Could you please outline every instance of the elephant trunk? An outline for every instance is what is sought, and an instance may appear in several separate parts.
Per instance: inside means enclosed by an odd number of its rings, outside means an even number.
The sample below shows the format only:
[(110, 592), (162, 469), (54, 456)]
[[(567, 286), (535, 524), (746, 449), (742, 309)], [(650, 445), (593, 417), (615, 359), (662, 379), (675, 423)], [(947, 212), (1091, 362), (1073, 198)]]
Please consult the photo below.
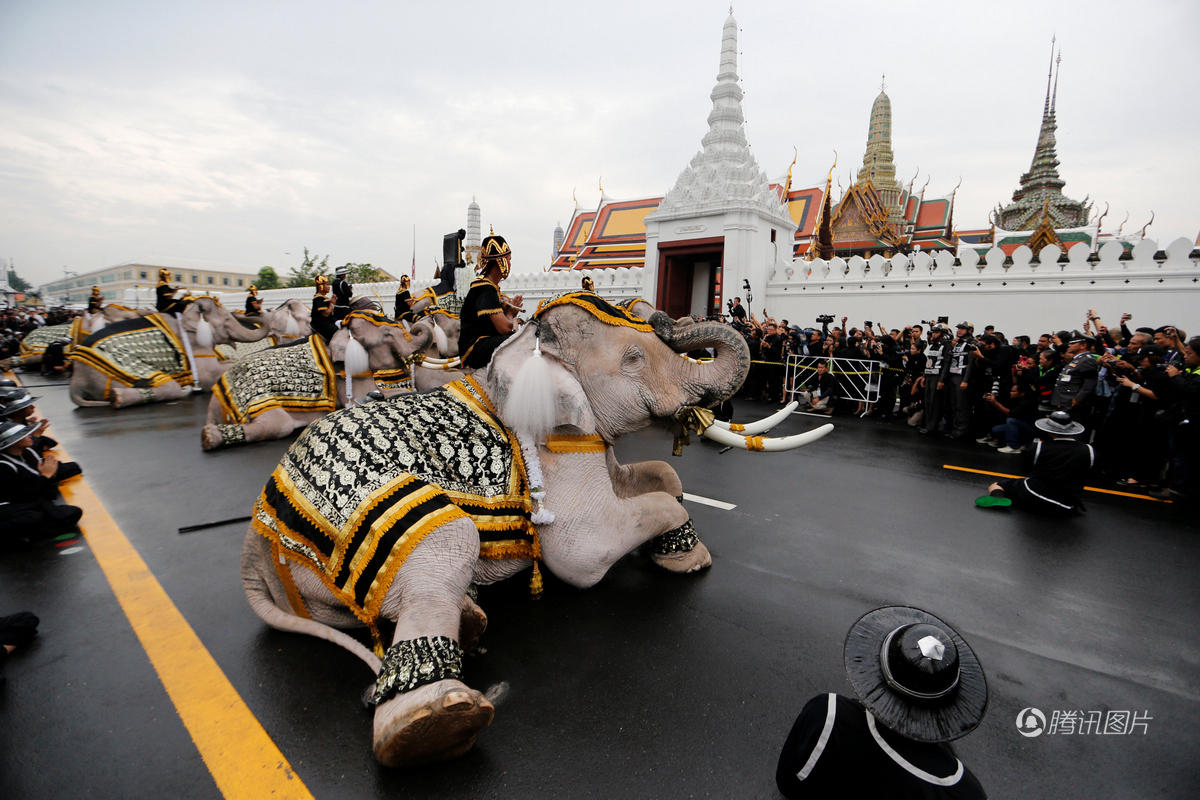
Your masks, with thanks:
[(237, 342), (257, 342), (268, 336), (270, 332), (267, 325), (265, 325), (254, 328), (247, 328), (236, 321), (234, 317), (227, 312), (223, 314), (228, 317), (224, 326), (225, 331), (230, 340)]
[(691, 395), (695, 404), (709, 406), (729, 398), (742, 386), (750, 368), (750, 352), (743, 338), (732, 327), (714, 322), (679, 324), (663, 312), (655, 312), (648, 320), (659, 338), (674, 351), (681, 354), (711, 347), (716, 351), (713, 361), (699, 362), (680, 357), (675, 367), (678, 385)]

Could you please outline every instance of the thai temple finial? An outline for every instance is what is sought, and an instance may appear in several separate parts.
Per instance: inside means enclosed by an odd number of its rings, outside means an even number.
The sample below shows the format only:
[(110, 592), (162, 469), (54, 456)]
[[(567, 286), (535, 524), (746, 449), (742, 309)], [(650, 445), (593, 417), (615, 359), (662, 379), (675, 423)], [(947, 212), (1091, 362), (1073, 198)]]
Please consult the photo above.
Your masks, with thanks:
[(731, 13), (723, 25), (718, 74), (711, 93), (712, 109), (707, 118), (709, 128), (701, 141), (701, 150), (695, 154), (655, 211), (647, 216), (646, 220), (667, 219), (739, 208), (758, 211), (786, 226), (793, 224), (785, 203), (758, 164), (748, 145), (744, 125), (745, 121), (741, 104), (744, 94), (739, 84), (737, 68), (738, 44), (738, 25)]
[(792, 171), (798, 157), (798, 150), (794, 145), (794, 157), (788, 168), (786, 180), (782, 192), (782, 200), (787, 203), (787, 198), (791, 188), (792, 178)]
[(890, 99), (884, 90), (885, 83), (881, 79), (881, 89), (871, 108), (868, 136), (862, 167), (858, 172), (857, 185), (864, 186), (869, 183), (879, 194), (879, 200), (887, 212), (887, 224), (898, 232), (903, 222), (903, 209), (900, 202), (901, 186), (897, 179), (891, 140), (891, 125), (892, 113)]
[(1155, 217), (1155, 213), (1152, 209), (1150, 219), (1142, 228), (1140, 234), (1140, 238), (1144, 239), (1146, 234), (1147, 230), (1153, 222)]
[(1128, 221), (1131, 213), (1127, 211), (1124, 218), (1118, 227), (1117, 236), (1119, 237), (1123, 231), (1123, 227)]
[(1100, 214), (1096, 221), (1096, 229), (1097, 247), (1101, 231), (1101, 225), (1103, 220), (1107, 215), (1109, 211), (1109, 204), (1106, 200), (1106, 206), (1104, 212)]
[(1044, 207), (1059, 229), (1083, 227), (1090, 213), (1088, 204), (1068, 198), (1062, 192), (1065, 183), (1059, 175), (1055, 141), (1057, 77), (1061, 63), (1061, 50), (1056, 54), (1054, 47), (1056, 39), (1052, 38), (1051, 59), (1041, 125), (1034, 155), (1029, 170), (1021, 176), (1019, 186), (1013, 193), (1013, 202), (1001, 208), (997, 220), (998, 227), (1010, 231), (1029, 231), (1037, 224)]

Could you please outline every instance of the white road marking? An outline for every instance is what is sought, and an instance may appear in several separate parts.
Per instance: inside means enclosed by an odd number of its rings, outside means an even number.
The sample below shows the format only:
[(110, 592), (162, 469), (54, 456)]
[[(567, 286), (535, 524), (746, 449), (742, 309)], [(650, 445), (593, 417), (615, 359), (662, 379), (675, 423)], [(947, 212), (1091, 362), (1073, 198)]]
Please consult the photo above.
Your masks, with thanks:
[(84, 551), (83, 547), (75, 546), (77, 547), (70, 547), (63, 549), (59, 551), (60, 556), (73, 554)]
[(736, 505), (717, 500), (712, 499), (701, 496), (691, 494), (684, 492), (683, 497), (684, 499), (725, 510), (731, 510), (737, 507)]

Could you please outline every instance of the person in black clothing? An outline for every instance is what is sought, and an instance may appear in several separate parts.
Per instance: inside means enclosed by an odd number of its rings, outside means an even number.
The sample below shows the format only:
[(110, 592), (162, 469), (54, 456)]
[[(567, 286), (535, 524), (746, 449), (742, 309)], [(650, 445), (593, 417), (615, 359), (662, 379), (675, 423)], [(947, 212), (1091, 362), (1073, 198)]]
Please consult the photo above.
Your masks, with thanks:
[(318, 275), (315, 280), (315, 289), (310, 318), (310, 324), (313, 331), (321, 335), (328, 344), (338, 328), (337, 321), (334, 317), (334, 307), (329, 297), (330, 291), (328, 280), (324, 275)]
[(833, 404), (837, 394), (837, 380), (829, 371), (829, 362), (822, 360), (817, 363), (813, 372), (807, 373), (807, 377), (801, 382), (797, 398), (800, 402), (802, 408), (806, 407), (814, 413), (832, 415), (834, 408)]
[(949, 339), (949, 328), (939, 323), (931, 328), (929, 335), (929, 343), (925, 350), (926, 363), (923, 376), (924, 382), (924, 408), (923, 421), (919, 430), (920, 434), (936, 434), (945, 409), (945, 395), (951, 359), (952, 344)]
[(1169, 487), (1151, 493), (1157, 496), (1194, 503), (1200, 496), (1200, 337), (1194, 337), (1181, 347), (1183, 365), (1169, 364), (1165, 369), (1169, 382), (1166, 388), (1169, 405), (1167, 416), (1170, 453)]
[(399, 281), (399, 285), (395, 297), (395, 309), (394, 318), (399, 321), (401, 320), (410, 322), (414, 321), (411, 308), (412, 304), (412, 300), (410, 290), (410, 277), (402, 275)]
[(762, 399), (768, 402), (780, 402), (782, 394), (782, 381), (784, 369), (783, 359), (784, 351), (784, 339), (779, 333), (775, 324), (767, 323), (766, 332), (762, 339), (760, 350), (760, 358), (764, 362), (763, 367), (764, 382)]
[(1095, 339), (1081, 333), (1075, 332), (1067, 335), (1066, 358), (1068, 362), (1061, 371), (1051, 399), (1051, 406), (1056, 410), (1064, 410), (1069, 412), (1072, 418), (1087, 424), (1092, 405), (1091, 401), (1096, 389), (1098, 373), (1098, 359), (1090, 350)]
[(102, 308), (104, 298), (99, 286), (93, 286), (88, 299), (87, 310), (87, 314), (92, 314), (99, 313)]
[(730, 314), (734, 322), (737, 323), (746, 324), (747, 316), (745, 309), (741, 304), (741, 297), (735, 297), (731, 306), (730, 307)]
[(39, 461), (31, 459), (32, 437), (39, 426), (7, 421), (0, 422), (0, 532), (0, 545), (26, 544), (39, 539), (51, 538), (74, 529), (82, 515), (82, 510), (76, 507), (54, 503), (58, 493), (55, 477), (60, 465), (52, 453)]
[(948, 742), (968, 734), (981, 723), (989, 701), (986, 676), (970, 645), (948, 624), (930, 613), (912, 607), (895, 606), (876, 609), (861, 617), (851, 628), (843, 645), (846, 674), (858, 700), (832, 693), (815, 696), (804, 707), (787, 736), (777, 763), (776, 784), (786, 798), (891, 798), (975, 800), (986, 796), (980, 782), (958, 759)]
[(511, 302), (506, 300), (500, 291), (498, 284), (508, 276), (511, 264), (511, 250), (504, 238), (492, 233), (481, 242), (477, 272), (480, 277), (473, 281), (462, 306), (460, 317), (459, 351), (462, 364), (473, 369), (488, 365), (496, 348), (515, 332), (518, 323), (516, 318), (521, 309), (521, 294), (514, 297)]
[(170, 272), (165, 268), (160, 268), (156, 288), (156, 308), (157, 312), (174, 314), (181, 313), (194, 300), (189, 294), (176, 300), (175, 295), (180, 289), (169, 284)]
[(1032, 470), (1029, 477), (1005, 479), (988, 486), (989, 495), (975, 500), (979, 507), (1014, 506), (1060, 515), (1068, 515), (1083, 511), (1082, 493), (1086, 479), (1095, 462), (1095, 455), (1092, 446), (1074, 439), (1085, 430), (1083, 425), (1072, 420), (1066, 411), (1059, 410), (1044, 418), (1037, 420), (1034, 427), (1053, 438), (1048, 440), (1040, 439), (1035, 442), (1032, 458)]
[(262, 313), (262, 299), (258, 295), (257, 285), (251, 284), (248, 289), (248, 293), (244, 305), (244, 314), (247, 316), (260, 316)]
[[(43, 462), (46, 453), (58, 445), (58, 441), (41, 433), (48, 425), (48, 421), (37, 417), (34, 403), (38, 398), (29, 395), (25, 389), (14, 386), (0, 387), (0, 421), (14, 422), (34, 428), (28, 453), (21, 454), (28, 464), (37, 468)], [(76, 462), (59, 462), (57, 470), (51, 477), (57, 483), (80, 474), (82, 470)]]
[(346, 278), (349, 270), (349, 265), (344, 265), (336, 268), (332, 289), (334, 296), (332, 318), (340, 322), (349, 313), (353, 292), (353, 287)]

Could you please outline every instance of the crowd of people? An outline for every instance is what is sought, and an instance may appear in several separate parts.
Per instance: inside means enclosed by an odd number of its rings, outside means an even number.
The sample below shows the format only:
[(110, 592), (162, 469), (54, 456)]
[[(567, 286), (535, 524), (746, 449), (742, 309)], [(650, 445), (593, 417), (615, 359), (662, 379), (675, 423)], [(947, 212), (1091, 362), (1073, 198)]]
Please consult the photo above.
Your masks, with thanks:
[[(1061, 410), (1082, 428), (1078, 437), (1094, 446), (1094, 475), (1116, 486), (1172, 498), (1197, 497), (1200, 412), (1200, 340), (1174, 324), (1134, 327), (1130, 314), (1125, 314), (1110, 328), (1093, 308), (1088, 310), (1082, 328), (1011, 336), (989, 324), (978, 331), (970, 320), (951, 325), (947, 316), (891, 329), (871, 320), (858, 327), (828, 315), (817, 318), (815, 326), (801, 327), (763, 312), (759, 318), (734, 299), (728, 319), (749, 345), (753, 366), (740, 396), (771, 402), (800, 401), (807, 410), (820, 414), (851, 413), (886, 421), (905, 421), (921, 434), (993, 446), (1002, 454), (1018, 454), (1032, 449), (1038, 436), (1037, 421)], [(879, 366), (864, 372), (863, 361), (878, 362)]]
[(40, 327), (70, 323), (77, 317), (81, 316), (83, 312), (59, 307), (50, 308), (40, 307), (11, 307), (0, 310), (0, 360), (18, 355), (21, 341), (30, 333)]

